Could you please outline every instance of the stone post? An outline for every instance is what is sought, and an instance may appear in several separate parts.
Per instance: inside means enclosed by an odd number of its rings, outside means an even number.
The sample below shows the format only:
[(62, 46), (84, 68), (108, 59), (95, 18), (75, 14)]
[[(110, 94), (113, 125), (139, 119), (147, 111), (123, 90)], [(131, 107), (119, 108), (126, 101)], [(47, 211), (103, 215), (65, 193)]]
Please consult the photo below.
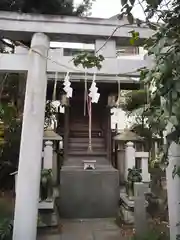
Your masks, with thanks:
[(17, 187), (16, 196), (15, 211), (13, 235), (13, 240), (35, 240), (37, 233), (37, 223), (38, 209), (39, 195), (40, 179), (41, 165), (42, 149), (44, 125), (45, 103), (46, 99), (47, 79), (46, 71), (47, 71), (47, 58), (50, 41), (47, 36), (42, 33), (35, 33), (32, 39), (31, 48), (38, 52), (31, 51), (29, 57), (29, 66), (28, 70), (26, 91), (22, 131), (21, 140), (19, 163)]
[(131, 170), (134, 166), (135, 168), (135, 151), (134, 144), (132, 142), (128, 142), (126, 145), (125, 152), (125, 180), (127, 180), (128, 172), (129, 167)]
[(58, 172), (59, 168), (58, 170), (57, 159), (57, 154), (55, 150), (53, 152), (53, 160), (52, 164), (53, 174), (53, 182), (56, 186), (57, 185), (58, 179)]
[(142, 183), (134, 183), (135, 198), (134, 199), (134, 221), (135, 225), (136, 237), (140, 238), (144, 237), (144, 236), (147, 232), (147, 222), (146, 205), (145, 194), (148, 190), (146, 185)]
[(52, 169), (53, 167), (53, 142), (51, 141), (46, 141), (45, 144), (44, 151), (44, 155), (43, 168), (46, 169)]
[[(120, 183), (124, 183), (126, 181), (125, 176), (125, 153), (124, 149), (120, 149), (118, 150), (117, 151), (117, 165), (119, 173), (119, 179)], [(119, 142), (118, 144), (120, 144)]]
[(157, 154), (159, 149), (158, 148), (158, 143), (159, 142), (155, 141), (154, 145), (154, 149), (155, 157)]
[(175, 143), (173, 141), (169, 149), (169, 164), (167, 168), (166, 169), (167, 185), (168, 203), (169, 216), (170, 232), (170, 240), (176, 240), (176, 236), (180, 234), (180, 186), (180, 178), (177, 174), (173, 179), (173, 174), (174, 166), (180, 167), (180, 145)]

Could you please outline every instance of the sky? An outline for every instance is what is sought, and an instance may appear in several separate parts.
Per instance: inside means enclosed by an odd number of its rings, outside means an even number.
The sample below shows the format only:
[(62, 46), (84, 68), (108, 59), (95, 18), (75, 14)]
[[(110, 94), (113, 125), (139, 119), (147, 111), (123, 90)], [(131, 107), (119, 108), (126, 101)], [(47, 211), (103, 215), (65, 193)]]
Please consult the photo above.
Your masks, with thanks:
[[(90, 17), (101, 18), (109, 18), (120, 13), (121, 9), (121, 0), (94, 0), (93, 7), (92, 5), (91, 13)], [(78, 43), (79, 44), (73, 43), (59, 43), (53, 42), (52, 44), (51, 42), (51, 47), (57, 47), (57, 46), (62, 47), (85, 48), (92, 49), (94, 48), (93, 44), (92, 46), (84, 44), (83, 45)], [(144, 19), (144, 14), (140, 6), (136, 4), (135, 3), (135, 7), (134, 7), (132, 12), (135, 18), (136, 17), (137, 17), (141, 19)], [(82, 3), (82, 0), (74, 0), (75, 5), (78, 4)]]
[[(105, 18), (109, 18), (119, 13), (120, 13), (121, 9), (121, 0), (95, 0), (95, 1), (93, 4), (91, 12), (92, 12), (91, 17)], [(134, 16), (143, 19), (144, 17), (144, 15), (142, 10), (140, 6), (136, 5), (133, 10), (133, 12), (132, 12)], [(82, 2), (82, 0), (74, 0), (75, 4), (78, 4)]]

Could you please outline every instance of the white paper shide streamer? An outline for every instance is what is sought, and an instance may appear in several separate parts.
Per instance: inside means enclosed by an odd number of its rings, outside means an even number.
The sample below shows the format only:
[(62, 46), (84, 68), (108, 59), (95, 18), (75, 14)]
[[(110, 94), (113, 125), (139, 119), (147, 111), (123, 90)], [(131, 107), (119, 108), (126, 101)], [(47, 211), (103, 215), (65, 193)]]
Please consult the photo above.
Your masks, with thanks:
[(96, 78), (96, 74), (93, 75), (93, 80), (91, 86), (89, 90), (89, 92), (90, 90), (89, 97), (91, 97), (91, 102), (94, 103), (98, 103), (100, 95), (100, 93), (98, 93), (98, 88), (96, 86), (96, 81), (95, 83)]
[(66, 97), (68, 98), (72, 98), (73, 90), (71, 86), (71, 82), (69, 80), (70, 78), (69, 73), (68, 71), (65, 77), (63, 85), (64, 85), (63, 91), (64, 90), (66, 93)]

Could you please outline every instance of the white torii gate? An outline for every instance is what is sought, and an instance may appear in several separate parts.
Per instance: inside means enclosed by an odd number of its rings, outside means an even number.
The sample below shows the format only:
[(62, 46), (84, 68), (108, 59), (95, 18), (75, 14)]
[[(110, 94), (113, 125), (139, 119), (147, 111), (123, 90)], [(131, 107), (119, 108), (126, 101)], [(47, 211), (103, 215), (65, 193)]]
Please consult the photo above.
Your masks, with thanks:
[[(150, 37), (152, 35), (152, 31), (145, 27), (141, 28), (124, 24), (124, 22), (116, 20), (70, 17), (64, 17), (37, 15), (12, 13), (8, 12), (0, 12), (0, 28), (2, 36), (17, 41), (22, 40), (26, 41), (32, 38), (31, 45), (31, 49), (36, 51), (25, 51), (21, 52), (17, 51), (13, 54), (1, 54), (0, 59), (0, 72), (28, 72), (23, 121), (21, 141), (17, 188), (16, 195), (15, 216), (14, 225), (13, 240), (35, 240), (37, 232), (37, 216), (39, 196), (39, 190), (41, 163), (42, 144), (43, 138), (44, 114), (47, 83), (47, 77), (50, 72), (56, 72), (63, 73), (67, 71), (61, 64), (73, 68), (72, 73), (72, 81), (76, 81), (78, 71), (80, 75), (79, 74), (78, 78), (82, 77), (83, 72), (83, 68), (74, 68), (71, 58), (60, 55), (59, 51), (49, 50), (50, 40), (71, 41), (77, 41), (77, 38), (83, 41), (94, 42), (96, 50), (103, 45), (106, 39), (111, 36), (114, 29), (119, 25), (124, 25), (117, 30), (112, 38), (108, 41), (106, 45), (99, 53), (107, 57), (103, 63), (102, 68), (98, 73), (98, 81), (104, 81), (113, 82), (117, 80), (117, 75), (124, 76), (124, 81), (130, 83), (134, 82), (129, 78), (125, 78), (126, 75), (133, 76), (138, 76), (137, 69), (146, 66), (150, 66), (146, 60), (120, 59), (116, 59), (116, 45), (129, 45), (127, 40), (131, 37), (129, 32), (132, 28), (139, 32), (143, 39)], [(90, 74), (94, 73), (94, 69), (90, 69), (86, 72)], [(57, 60), (60, 64), (52, 62)]]

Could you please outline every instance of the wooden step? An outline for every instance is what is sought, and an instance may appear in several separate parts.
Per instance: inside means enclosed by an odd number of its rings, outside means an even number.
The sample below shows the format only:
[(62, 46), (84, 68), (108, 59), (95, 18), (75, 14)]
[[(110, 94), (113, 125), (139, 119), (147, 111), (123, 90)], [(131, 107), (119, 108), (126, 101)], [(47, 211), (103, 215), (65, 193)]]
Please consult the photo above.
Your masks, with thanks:
[[(77, 141), (73, 142), (75, 141), (69, 142), (68, 147), (71, 148), (77, 148), (81, 147), (83, 148), (87, 148), (89, 144), (87, 140), (86, 142), (82, 140), (82, 142), (75, 142)], [(106, 145), (102, 142), (92, 142), (92, 147), (97, 148), (104, 148), (105, 146)]]
[[(70, 152), (77, 152), (75, 153), (82, 152), (87, 152), (88, 151), (88, 147), (80, 147), (82, 148), (78, 147), (80, 148), (68, 148)], [(99, 152), (103, 152), (107, 150), (103, 147), (101, 148), (98, 148), (92, 147), (94, 153)]]
[[(88, 127), (84, 126), (78, 126), (80, 127), (75, 126), (71, 126), (70, 129), (70, 133), (71, 131), (74, 132), (87, 132), (88, 134), (89, 130), (89, 127), (87, 126)], [(102, 132), (102, 129), (98, 128), (94, 128), (93, 126), (92, 131), (93, 132)]]
[[(70, 137), (73, 138), (87, 138), (90, 136), (86, 133), (73, 133), (75, 134), (70, 134)], [(99, 136), (99, 134), (97, 133), (93, 133), (90, 135), (94, 138), (98, 138)]]
[[(87, 137), (70, 137), (69, 139), (69, 143), (83, 143), (81, 142), (85, 143), (89, 143), (89, 138)], [(100, 143), (104, 144), (105, 140), (104, 142), (104, 138), (100, 137), (92, 137), (92, 141), (93, 145), (95, 143)]]
[(107, 154), (107, 152), (105, 151), (91, 151), (93, 152), (86, 151), (69, 151), (68, 154), (68, 156), (72, 156), (70, 157), (75, 156), (92, 156), (96, 157), (101, 156), (106, 156)]

